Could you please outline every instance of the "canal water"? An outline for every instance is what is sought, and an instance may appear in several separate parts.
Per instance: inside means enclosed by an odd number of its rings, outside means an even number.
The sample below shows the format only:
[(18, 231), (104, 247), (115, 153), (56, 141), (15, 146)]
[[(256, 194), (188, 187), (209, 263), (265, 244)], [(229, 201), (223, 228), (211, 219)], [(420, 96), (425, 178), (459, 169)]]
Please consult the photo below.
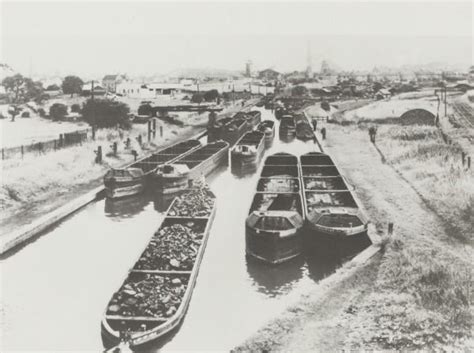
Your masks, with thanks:
[[(127, 271), (134, 263), (163, 219), (163, 213), (170, 201), (155, 198), (152, 194), (118, 201), (100, 200), (87, 206), (27, 245), (1, 259), (1, 290), (2, 350), (81, 350), (100, 351), (103, 347), (101, 336), (100, 323), (105, 307), (114, 291), (120, 286)], [(228, 167), (218, 169), (208, 180), (217, 198), (217, 211), (189, 309), (181, 327), (156, 345), (153, 350), (229, 350), (257, 330), (260, 326), (283, 310), (317, 282), (330, 274), (347, 259), (347, 254), (329, 253), (324, 249), (314, 249), (306, 255), (291, 262), (274, 267), (247, 259), (245, 255), (245, 221), (256, 186), (259, 172), (245, 177), (233, 175)], [(298, 155), (319, 149), (313, 142), (304, 143), (297, 140), (288, 143), (279, 140), (277, 124), (274, 144), (264, 155), (284, 151)], [(272, 112), (262, 109), (262, 119), (275, 120)], [(358, 245), (357, 251), (369, 245), (368, 240)]]

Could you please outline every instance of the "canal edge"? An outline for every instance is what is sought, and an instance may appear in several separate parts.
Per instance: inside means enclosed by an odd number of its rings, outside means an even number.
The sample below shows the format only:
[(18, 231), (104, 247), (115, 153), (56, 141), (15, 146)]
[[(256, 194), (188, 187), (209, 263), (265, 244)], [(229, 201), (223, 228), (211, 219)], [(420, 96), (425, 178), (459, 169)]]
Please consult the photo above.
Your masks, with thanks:
[[(0, 256), (17, 247), (46, 230), (50, 227), (60, 222), (70, 215), (74, 213), (90, 203), (100, 198), (106, 188), (102, 185), (70, 201), (56, 209), (39, 217), (29, 224), (27, 224), (12, 232), (1, 236), (0, 239)], [(200, 131), (188, 139), (201, 139), (208, 131)], [(127, 163), (121, 167), (125, 167), (131, 163)]]

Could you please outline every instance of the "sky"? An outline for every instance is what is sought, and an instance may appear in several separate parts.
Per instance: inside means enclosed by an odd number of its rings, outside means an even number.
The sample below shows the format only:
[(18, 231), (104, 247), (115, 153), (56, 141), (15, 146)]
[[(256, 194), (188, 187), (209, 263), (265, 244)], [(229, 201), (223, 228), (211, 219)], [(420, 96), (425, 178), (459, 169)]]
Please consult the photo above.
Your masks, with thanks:
[(0, 61), (25, 74), (60, 74), (97, 75), (122, 72), (134, 75), (158, 73), (162, 74), (185, 68), (211, 68), (243, 70), (246, 60), (252, 60), (255, 69), (273, 68), (280, 71), (304, 70), (308, 61), (308, 47), (311, 51), (311, 64), (317, 71), (323, 58), (346, 70), (369, 69), (375, 66), (396, 66), (443, 62), (465, 66), (473, 64), (473, 2), (359, 2), (280, 2), (186, 2), (86, 1), (46, 2), (2, 1), (0, 7), (1, 24)]

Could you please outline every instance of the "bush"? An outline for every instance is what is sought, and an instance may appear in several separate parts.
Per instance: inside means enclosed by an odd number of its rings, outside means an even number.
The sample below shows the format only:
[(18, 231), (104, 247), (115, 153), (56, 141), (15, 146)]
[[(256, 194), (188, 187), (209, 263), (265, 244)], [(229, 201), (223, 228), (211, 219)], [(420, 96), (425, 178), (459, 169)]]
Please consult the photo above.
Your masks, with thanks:
[(21, 115), (21, 117), (25, 118), (29, 118), (30, 116), (30, 112), (28, 111), (24, 111)]
[(152, 106), (148, 103), (147, 103), (139, 106), (138, 111), (138, 115), (144, 115), (151, 116), (153, 115), (153, 111)]
[(191, 102), (196, 103), (201, 103), (204, 99), (204, 95), (201, 93), (194, 93), (191, 99)]
[(206, 102), (209, 102), (214, 101), (219, 98), (219, 94), (217, 90), (215, 89), (205, 92), (203, 97)]
[(60, 87), (58, 85), (54, 84), (50, 85), (46, 88), (46, 91), (59, 91), (60, 89)]
[(46, 116), (46, 112), (43, 108), (39, 108), (38, 111), (39, 116), (44, 118)]
[(78, 104), (72, 104), (71, 107), (71, 112), (78, 113), (82, 112), (81, 111), (81, 106)]
[(59, 103), (55, 103), (50, 107), (49, 114), (52, 120), (60, 120), (64, 118), (68, 113), (68, 110), (66, 105)]
[(118, 126), (128, 129), (131, 127), (131, 123), (128, 117), (130, 110), (127, 104), (120, 102), (103, 99), (88, 99), (84, 105), (82, 111), (85, 122), (86, 121), (92, 126), (99, 128), (115, 127)]
[(295, 96), (302, 96), (307, 94), (308, 93), (308, 89), (304, 86), (297, 86), (292, 88), (292, 95)]

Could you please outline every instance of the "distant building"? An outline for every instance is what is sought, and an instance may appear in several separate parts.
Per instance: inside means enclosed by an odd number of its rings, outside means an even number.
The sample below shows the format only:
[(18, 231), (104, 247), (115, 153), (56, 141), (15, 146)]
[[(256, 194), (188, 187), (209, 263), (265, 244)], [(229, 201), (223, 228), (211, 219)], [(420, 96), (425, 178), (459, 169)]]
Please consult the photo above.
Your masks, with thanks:
[(324, 76), (327, 76), (332, 74), (333, 72), (330, 67), (328, 62), (325, 60), (323, 60), (321, 64), (321, 69), (320, 74)]
[(272, 81), (279, 80), (281, 76), (282, 75), (278, 72), (272, 69), (266, 69), (264, 70), (259, 72), (258, 78), (264, 80), (268, 81)]
[(92, 91), (93, 89), (94, 95), (104, 95), (106, 92), (106, 90), (100, 85), (96, 83), (92, 84), (92, 82), (86, 82), (88, 83), (84, 83), (82, 87), (82, 95), (86, 96), (90, 96), (92, 93)]
[(248, 77), (252, 77), (253, 64), (250, 60), (246, 62), (245, 67), (245, 76)]
[(117, 74), (115, 75), (107, 75), (103, 77), (102, 84), (103, 88), (108, 92), (116, 93), (117, 85), (122, 83), (128, 81), (128, 78), (124, 75)]
[(389, 99), (391, 97), (391, 93), (388, 89), (382, 88), (375, 94), (375, 98), (379, 100), (385, 99)]

